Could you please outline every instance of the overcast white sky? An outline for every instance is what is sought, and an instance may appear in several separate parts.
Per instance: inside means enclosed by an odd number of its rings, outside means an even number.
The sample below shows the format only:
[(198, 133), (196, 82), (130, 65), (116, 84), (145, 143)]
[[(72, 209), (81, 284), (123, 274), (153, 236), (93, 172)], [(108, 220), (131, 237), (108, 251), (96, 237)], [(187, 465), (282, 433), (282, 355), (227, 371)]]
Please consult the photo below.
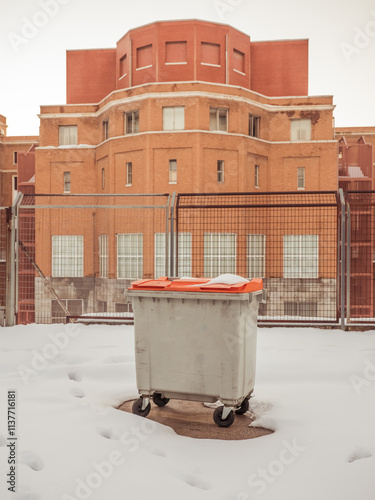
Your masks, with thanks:
[(1, 11), (0, 26), (0, 114), (5, 115), (8, 121), (8, 135), (37, 135), (39, 125), (38, 114), (40, 105), (53, 104), (62, 104), (66, 103), (65, 66), (66, 50), (70, 49), (115, 47), (117, 42), (129, 29), (158, 20), (194, 18), (228, 24), (248, 34), (253, 41), (301, 38), (309, 38), (309, 95), (334, 95), (336, 126), (375, 126), (375, 0), (194, 0), (139, 0), (135, 1), (123, 0), (0, 0)]

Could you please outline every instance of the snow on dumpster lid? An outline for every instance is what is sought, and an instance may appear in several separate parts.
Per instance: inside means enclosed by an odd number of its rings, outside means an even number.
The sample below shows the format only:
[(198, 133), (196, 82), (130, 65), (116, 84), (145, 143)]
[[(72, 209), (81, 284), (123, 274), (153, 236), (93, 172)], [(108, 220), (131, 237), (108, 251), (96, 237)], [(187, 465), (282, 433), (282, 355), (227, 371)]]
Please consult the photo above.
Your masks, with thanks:
[(162, 277), (156, 280), (148, 279), (139, 280), (132, 283), (128, 290), (158, 290), (188, 292), (210, 292), (233, 293), (246, 293), (258, 291), (263, 289), (263, 283), (262, 279), (256, 279), (248, 280), (239, 276), (233, 275), (222, 275), (216, 278), (212, 279), (184, 278), (171, 281), (166, 277)]

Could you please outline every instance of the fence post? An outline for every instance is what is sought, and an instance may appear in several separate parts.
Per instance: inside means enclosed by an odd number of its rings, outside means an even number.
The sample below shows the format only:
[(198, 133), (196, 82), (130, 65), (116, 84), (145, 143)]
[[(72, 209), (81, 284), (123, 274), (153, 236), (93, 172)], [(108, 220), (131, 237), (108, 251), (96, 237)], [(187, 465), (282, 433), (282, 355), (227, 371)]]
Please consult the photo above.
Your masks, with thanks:
[(170, 247), (170, 262), (169, 277), (175, 277), (174, 267), (174, 261), (175, 257), (174, 250), (174, 220), (175, 222), (174, 215), (176, 192), (173, 192), (172, 197), (172, 199), (170, 207), (170, 243), (169, 241)]
[(340, 303), (341, 329), (345, 331), (345, 312), (346, 292), (345, 294), (346, 286), (345, 273), (346, 269), (345, 262), (345, 245), (346, 241), (345, 220), (345, 215), (346, 209), (344, 196), (343, 191), (340, 187), (339, 192), (341, 208), (341, 227), (340, 231), (341, 249), (341, 267), (340, 271), (341, 277), (340, 289), (341, 293)]
[(23, 197), (23, 193), (18, 193), (13, 206), (8, 209), (8, 227), (7, 250), (6, 260), (7, 264), (6, 291), (6, 326), (14, 326), (16, 323), (17, 301), (18, 289), (17, 285), (18, 275), (17, 271), (18, 265), (18, 237), (17, 233), (18, 227), (18, 209)]
[(347, 324), (350, 320), (350, 288), (351, 268), (350, 270), (351, 262), (350, 254), (351, 252), (351, 215), (349, 202), (346, 207), (347, 211), (346, 224), (347, 224), (346, 243), (346, 314)]
[(14, 326), (14, 311), (12, 311), (11, 297), (12, 297), (11, 285), (12, 281), (11, 274), (12, 263), (14, 263), (14, 256), (12, 256), (12, 247), (14, 247), (14, 242), (12, 242), (12, 234), (11, 230), (12, 226), (12, 207), (8, 207), (6, 210), (7, 232), (6, 241), (6, 290), (5, 313), (5, 326)]

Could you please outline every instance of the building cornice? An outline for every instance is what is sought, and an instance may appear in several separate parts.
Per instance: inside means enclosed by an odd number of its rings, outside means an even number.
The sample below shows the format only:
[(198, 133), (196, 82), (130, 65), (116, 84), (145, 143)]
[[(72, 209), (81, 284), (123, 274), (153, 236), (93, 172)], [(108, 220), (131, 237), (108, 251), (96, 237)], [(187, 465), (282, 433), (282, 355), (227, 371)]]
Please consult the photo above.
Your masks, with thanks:
[(345, 136), (374, 136), (375, 134), (375, 129), (374, 127), (373, 131), (362, 131), (364, 130), (359, 128), (357, 131), (344, 131), (338, 130), (336, 127), (335, 132), (336, 135)]
[[(189, 81), (182, 81), (160, 82), (150, 82), (125, 88), (117, 89), (113, 91), (97, 103), (87, 103), (87, 105), (100, 105), (114, 95), (126, 91), (133, 91), (147, 87), (158, 86), (187, 85), (198, 85), (220, 87), (245, 92), (266, 100), (272, 101), (277, 100), (303, 99), (326, 98), (331, 98), (334, 96), (328, 95), (315, 95), (311, 96), (307, 95), (294, 96), (268, 96), (242, 86), (225, 83), (196, 80)], [(76, 106), (80, 104), (69, 104), (65, 106)]]
[(49, 113), (42, 113), (38, 115), (40, 119), (75, 118), (91, 118), (99, 116), (111, 109), (122, 105), (145, 101), (151, 99), (182, 99), (197, 98), (197, 97), (210, 99), (230, 101), (238, 103), (245, 103), (268, 112), (273, 113), (295, 111), (331, 111), (335, 109), (335, 105), (331, 104), (305, 104), (285, 105), (264, 104), (250, 98), (235, 95), (204, 91), (162, 92), (154, 92), (133, 96), (124, 97), (120, 99), (113, 100), (106, 104), (95, 112)]
[(150, 135), (163, 134), (161, 135), (172, 134), (195, 134), (193, 133), (217, 135), (224, 137), (239, 137), (248, 139), (271, 145), (276, 144), (280, 145), (291, 144), (295, 145), (300, 144), (312, 144), (337, 143), (337, 140), (321, 140), (299, 141), (269, 141), (244, 134), (225, 132), (194, 129), (193, 130), (163, 131), (147, 131), (134, 134), (125, 135), (112, 137), (96, 145), (88, 145), (84, 144), (69, 146), (46, 146), (36, 147), (37, 150), (58, 150), (63, 151), (67, 149), (82, 149), (80, 150), (89, 149), (95, 149), (111, 141), (120, 140), (128, 138), (135, 138)]
[(37, 144), (39, 141), (39, 137), (35, 137), (35, 140), (20, 140), (16, 138), (18, 137), (11, 137), (7, 136), (1, 137), (0, 135), (0, 144), (5, 145), (30, 145)]

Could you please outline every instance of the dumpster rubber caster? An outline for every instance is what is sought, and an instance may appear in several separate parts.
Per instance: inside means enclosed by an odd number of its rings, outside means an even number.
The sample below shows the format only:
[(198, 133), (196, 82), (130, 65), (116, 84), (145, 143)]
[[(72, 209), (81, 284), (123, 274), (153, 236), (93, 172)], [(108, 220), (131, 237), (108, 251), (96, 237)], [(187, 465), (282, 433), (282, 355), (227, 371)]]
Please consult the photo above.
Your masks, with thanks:
[(235, 413), (241, 415), (245, 413), (249, 410), (249, 399), (247, 398), (245, 399), (244, 399), (240, 406), (235, 410)]
[(169, 398), (161, 397), (163, 396), (159, 393), (154, 393), (153, 396), (153, 401), (157, 406), (161, 407), (166, 405), (170, 400)]
[(217, 408), (216, 408), (213, 414), (213, 417), (214, 421), (218, 426), (223, 427), (228, 427), (232, 425), (234, 421), (235, 416), (233, 410), (230, 410), (226, 417), (224, 419), (222, 418), (223, 412), (225, 407), (221, 406)]
[[(149, 398), (143, 398), (141, 397), (133, 403), (132, 408), (132, 413), (143, 417), (147, 417), (151, 409), (151, 405), (149, 399)], [(145, 401), (148, 399), (148, 403)], [(143, 405), (146, 404), (146, 406)]]

